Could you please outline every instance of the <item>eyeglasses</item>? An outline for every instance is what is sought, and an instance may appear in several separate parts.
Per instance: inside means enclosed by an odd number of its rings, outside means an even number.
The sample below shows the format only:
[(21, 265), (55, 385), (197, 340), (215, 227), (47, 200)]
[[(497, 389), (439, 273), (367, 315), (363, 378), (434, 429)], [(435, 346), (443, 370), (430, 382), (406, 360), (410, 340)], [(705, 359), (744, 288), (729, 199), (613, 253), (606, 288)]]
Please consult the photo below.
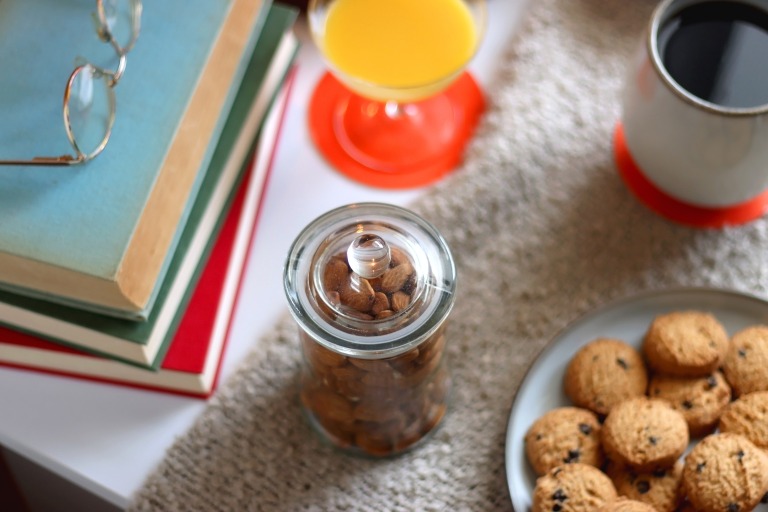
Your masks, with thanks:
[(53, 157), (37, 156), (27, 160), (0, 160), (0, 165), (39, 166), (68, 166), (84, 163), (98, 156), (105, 148), (110, 138), (116, 115), (116, 100), (114, 90), (126, 69), (127, 55), (133, 47), (139, 35), (142, 6), (141, 0), (96, 0), (96, 10), (92, 16), (98, 38), (112, 46), (118, 58), (118, 63), (114, 70), (99, 67), (79, 57), (76, 60), (76, 66), (68, 78), (64, 92), (62, 109), (65, 131), (70, 144), (74, 150), (74, 155), (68, 154)]

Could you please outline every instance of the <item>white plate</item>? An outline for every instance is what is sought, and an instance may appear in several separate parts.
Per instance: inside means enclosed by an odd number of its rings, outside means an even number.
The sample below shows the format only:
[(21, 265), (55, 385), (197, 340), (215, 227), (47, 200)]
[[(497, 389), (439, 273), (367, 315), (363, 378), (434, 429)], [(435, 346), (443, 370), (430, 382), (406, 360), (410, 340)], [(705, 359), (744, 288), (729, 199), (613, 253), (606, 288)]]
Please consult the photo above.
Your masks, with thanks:
[[(571, 403), (562, 390), (562, 377), (568, 361), (579, 348), (597, 337), (611, 337), (620, 339), (639, 348), (643, 336), (653, 318), (657, 315), (677, 310), (692, 309), (711, 312), (724, 326), (730, 335), (745, 327), (759, 323), (768, 324), (768, 302), (757, 297), (731, 291), (703, 288), (685, 288), (662, 291), (648, 292), (608, 304), (582, 317), (557, 334), (537, 358), (526, 375), (515, 397), (507, 429), (505, 459), (508, 486), (514, 510), (518, 512), (526, 512), (530, 509), (536, 477), (526, 460), (523, 440), (526, 432), (533, 422), (548, 410)], [(759, 505), (755, 511), (768, 511), (768, 505)]]

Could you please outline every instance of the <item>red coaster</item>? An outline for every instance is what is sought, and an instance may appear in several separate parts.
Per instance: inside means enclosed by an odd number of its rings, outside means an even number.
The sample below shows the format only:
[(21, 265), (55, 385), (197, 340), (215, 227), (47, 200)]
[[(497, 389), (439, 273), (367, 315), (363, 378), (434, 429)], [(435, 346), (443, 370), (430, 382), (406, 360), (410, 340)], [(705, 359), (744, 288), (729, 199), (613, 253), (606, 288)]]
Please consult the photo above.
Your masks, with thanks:
[(762, 216), (768, 209), (768, 190), (748, 201), (735, 205), (719, 208), (708, 208), (694, 205), (680, 201), (660, 189), (647, 178), (634, 161), (626, 145), (622, 123), (617, 123), (614, 133), (614, 157), (620, 175), (629, 189), (642, 203), (655, 212), (673, 221), (695, 227), (704, 228), (720, 228), (728, 226), (745, 224)]
[(378, 127), (372, 123), (370, 128), (357, 129), (351, 137), (343, 131), (356, 121), (355, 115), (344, 117), (348, 105), (358, 105), (366, 101), (350, 91), (330, 73), (326, 73), (318, 83), (310, 101), (308, 117), (310, 133), (315, 144), (323, 155), (338, 171), (359, 182), (381, 188), (401, 189), (422, 186), (436, 181), (454, 169), (461, 161), (466, 144), (472, 135), (485, 106), (484, 96), (479, 86), (468, 72), (463, 72), (445, 91), (433, 98), (412, 104), (414, 108), (430, 109), (442, 112), (439, 126), (411, 126), (412, 130), (425, 128), (429, 131), (417, 134), (423, 137), (424, 133), (441, 134), (444, 140), (435, 146), (429, 157), (409, 160), (405, 143), (414, 141), (407, 127), (389, 132), (384, 142), (371, 144), (381, 153), (390, 152), (397, 162), (388, 167), (368, 164), (365, 158), (355, 154), (348, 145), (351, 139), (364, 137), (367, 132), (373, 133)]

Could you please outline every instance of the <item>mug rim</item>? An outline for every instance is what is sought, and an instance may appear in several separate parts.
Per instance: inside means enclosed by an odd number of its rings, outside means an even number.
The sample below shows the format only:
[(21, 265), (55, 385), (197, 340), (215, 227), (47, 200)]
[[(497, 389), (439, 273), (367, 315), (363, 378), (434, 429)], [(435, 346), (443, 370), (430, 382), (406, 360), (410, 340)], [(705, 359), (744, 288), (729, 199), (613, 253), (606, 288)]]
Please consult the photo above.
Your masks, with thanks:
[[(646, 42), (650, 60), (661, 80), (674, 94), (691, 105), (709, 112), (735, 117), (748, 117), (768, 113), (768, 102), (754, 107), (728, 107), (699, 98), (680, 85), (669, 73), (662, 61), (658, 46), (658, 32), (663, 22), (681, 10), (692, 5), (711, 2), (716, 0), (663, 0), (654, 10), (647, 31)], [(763, 10), (768, 14), (768, 2), (760, 2), (760, 0), (717, 0), (727, 2), (745, 4)], [(673, 10), (675, 3), (682, 3), (679, 9)]]

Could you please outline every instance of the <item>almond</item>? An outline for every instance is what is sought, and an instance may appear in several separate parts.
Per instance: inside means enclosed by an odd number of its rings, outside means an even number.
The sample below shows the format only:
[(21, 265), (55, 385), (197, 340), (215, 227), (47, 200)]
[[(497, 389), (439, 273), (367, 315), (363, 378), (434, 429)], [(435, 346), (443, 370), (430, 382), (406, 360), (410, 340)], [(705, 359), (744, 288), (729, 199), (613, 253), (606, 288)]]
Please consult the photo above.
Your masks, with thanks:
[(417, 362), (420, 364), (426, 364), (429, 360), (441, 354), (445, 345), (445, 337), (443, 333), (433, 335), (429, 341), (423, 344), (420, 348), (420, 353)]
[(401, 372), (405, 372), (409, 368), (411, 363), (418, 358), (419, 354), (419, 348), (415, 348), (411, 350), (394, 358), (389, 360), (390, 366)]
[(381, 285), (382, 279), (381, 277), (377, 277), (368, 280), (375, 292), (381, 292)]
[(384, 423), (392, 420), (396, 421), (402, 415), (396, 406), (383, 404), (371, 401), (367, 402), (362, 402), (355, 406), (353, 410), (353, 416), (355, 420), (379, 423)]
[(402, 249), (395, 247), (390, 247), (390, 267), (395, 267), (401, 265), (405, 263), (410, 263), (410, 260), (407, 255)]
[(340, 294), (341, 303), (348, 307), (361, 312), (369, 312), (375, 299), (375, 293), (373, 289), (366, 279), (357, 277), (346, 279), (344, 284), (341, 285)]
[(353, 406), (346, 398), (326, 390), (320, 390), (309, 395), (310, 409), (317, 415), (339, 422), (350, 423), (354, 421), (353, 414)]
[(376, 315), (385, 310), (390, 309), (390, 305), (388, 296), (382, 292), (375, 293), (375, 298), (373, 304), (371, 308), (371, 314)]
[(392, 371), (392, 369), (389, 365), (387, 361), (381, 359), (377, 360), (376, 359), (372, 360), (355, 358), (350, 358), (349, 360), (352, 365), (363, 370), (367, 372), (377, 372)]
[(338, 393), (352, 402), (356, 402), (363, 398), (366, 394), (367, 389), (361, 381), (356, 379), (336, 379), (332, 386)]
[(369, 455), (378, 456), (387, 456), (392, 454), (394, 446), (392, 441), (382, 436), (378, 436), (364, 431), (358, 433), (355, 437), (354, 444)]
[(381, 288), (384, 293), (392, 293), (400, 290), (404, 286), (408, 279), (414, 271), (413, 266), (409, 263), (403, 263), (386, 271), (382, 276)]
[(342, 381), (359, 380), (364, 373), (358, 368), (351, 365), (345, 366), (332, 368), (332, 373), (338, 381)]
[(394, 389), (398, 384), (399, 379), (394, 370), (391, 372), (379, 372), (375, 373), (371, 372), (366, 372), (362, 378), (363, 383), (369, 386), (376, 388)]
[(313, 340), (306, 340), (304, 344), (306, 354), (309, 361), (316, 366), (318, 365), (330, 367), (339, 367), (345, 365), (348, 359), (345, 356), (323, 347)]
[(334, 257), (329, 260), (324, 269), (323, 276), (323, 287), (326, 292), (338, 291), (348, 279), (349, 269), (345, 261), (341, 260), (340, 258)]
[(407, 308), (410, 302), (410, 296), (404, 292), (400, 291), (396, 291), (392, 296), (391, 301), (391, 307), (393, 311), (398, 312), (402, 311)]

